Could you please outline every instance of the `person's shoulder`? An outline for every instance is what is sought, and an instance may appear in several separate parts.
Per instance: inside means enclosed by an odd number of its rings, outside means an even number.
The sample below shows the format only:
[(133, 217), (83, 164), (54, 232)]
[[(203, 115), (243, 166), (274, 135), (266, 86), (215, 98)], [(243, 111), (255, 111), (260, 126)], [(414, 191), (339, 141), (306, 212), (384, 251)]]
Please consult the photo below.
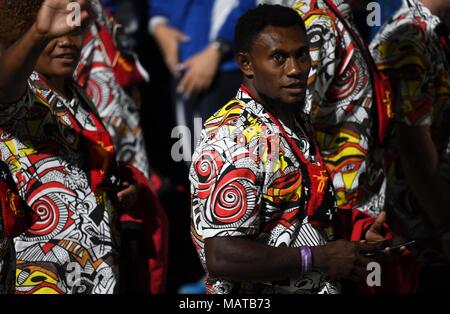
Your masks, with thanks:
[(373, 41), (372, 45), (385, 43), (386, 42), (398, 44), (405, 41), (412, 42), (423, 45), (429, 41), (433, 33), (431, 17), (423, 14), (413, 8), (407, 7), (402, 7), (381, 29)]
[(220, 153), (231, 155), (237, 150), (246, 150), (250, 149), (250, 144), (261, 135), (264, 130), (264, 126), (262, 108), (251, 99), (234, 98), (221, 108), (205, 122), (196, 151), (197, 154), (201, 154), (201, 151), (214, 149)]
[(219, 128), (228, 127), (235, 127), (238, 121), (243, 114), (246, 110), (246, 104), (244, 101), (234, 98), (224, 105), (209, 118), (207, 120), (204, 125), (205, 130), (209, 133), (217, 131)]
[(312, 25), (320, 25), (328, 29), (332, 28), (336, 25), (336, 21), (334, 17), (330, 15), (328, 10), (325, 7), (321, 6), (319, 2), (315, 1), (310, 1), (298, 0), (300, 1), (295, 1), (292, 7), (302, 18), (305, 22), (306, 26), (308, 30)]

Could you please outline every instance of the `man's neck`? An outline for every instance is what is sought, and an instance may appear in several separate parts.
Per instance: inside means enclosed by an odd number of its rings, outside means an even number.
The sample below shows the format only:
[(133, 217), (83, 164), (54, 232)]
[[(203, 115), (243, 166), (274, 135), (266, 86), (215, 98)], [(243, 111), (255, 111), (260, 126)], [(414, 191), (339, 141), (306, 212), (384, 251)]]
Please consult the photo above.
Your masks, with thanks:
[(49, 88), (67, 100), (72, 100), (73, 96), (69, 88), (67, 88), (66, 81), (66, 79), (62, 77), (48, 77), (44, 75), (41, 74), (44, 78)]
[(253, 99), (260, 104), (269, 112), (284, 123), (286, 126), (292, 130), (294, 130), (295, 124), (295, 120), (296, 114), (294, 110), (286, 110), (288, 107), (288, 105), (284, 105), (270, 100), (262, 96), (253, 86), (254, 85), (247, 81), (243, 83), (250, 92)]

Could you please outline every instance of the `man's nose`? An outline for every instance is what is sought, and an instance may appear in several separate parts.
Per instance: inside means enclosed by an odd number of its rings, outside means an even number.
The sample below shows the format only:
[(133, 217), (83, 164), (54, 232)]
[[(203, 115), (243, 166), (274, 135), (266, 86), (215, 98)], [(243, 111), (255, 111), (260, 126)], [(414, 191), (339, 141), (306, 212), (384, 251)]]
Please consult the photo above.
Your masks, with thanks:
[(71, 36), (70, 35), (66, 35), (59, 38), (58, 39), (58, 44), (57, 42), (58, 47), (70, 47), (74, 46), (74, 42)]
[(295, 58), (289, 58), (287, 64), (287, 75), (290, 76), (299, 76), (302, 74), (304, 66), (300, 61)]

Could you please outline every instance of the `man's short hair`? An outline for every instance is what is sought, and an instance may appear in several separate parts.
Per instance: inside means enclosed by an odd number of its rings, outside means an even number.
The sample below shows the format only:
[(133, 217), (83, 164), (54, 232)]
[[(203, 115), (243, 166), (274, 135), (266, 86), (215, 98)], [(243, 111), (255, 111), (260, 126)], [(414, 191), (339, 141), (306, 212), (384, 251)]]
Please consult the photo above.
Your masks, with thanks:
[(302, 30), (306, 32), (306, 29), (303, 21), (300, 15), (294, 10), (290, 8), (278, 5), (272, 5), (264, 4), (248, 11), (240, 17), (235, 29), (235, 47), (236, 53), (243, 52), (249, 52), (256, 37), (268, 26), (279, 27), (285, 28), (298, 25)]
[(44, 0), (0, 0), (0, 41), (4, 46), (8, 47), (22, 36), (32, 26), (36, 19), (37, 14)]

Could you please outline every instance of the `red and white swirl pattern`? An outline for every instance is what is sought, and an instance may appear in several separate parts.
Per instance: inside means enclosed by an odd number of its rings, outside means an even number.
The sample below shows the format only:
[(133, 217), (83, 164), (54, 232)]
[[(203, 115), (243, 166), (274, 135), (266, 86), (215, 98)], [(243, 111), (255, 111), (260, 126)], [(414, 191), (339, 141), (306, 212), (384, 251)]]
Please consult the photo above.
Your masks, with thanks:
[(211, 189), (215, 182), (224, 162), (221, 156), (216, 151), (212, 150), (205, 150), (202, 154), (199, 159), (195, 160), (194, 164), (194, 168), (197, 173), (199, 177), (198, 194), (201, 199), (206, 199), (211, 193)]
[(234, 223), (242, 219), (248, 211), (252, 212), (255, 206), (255, 194), (254, 189), (251, 188), (251, 182), (254, 182), (256, 178), (255, 174), (249, 169), (236, 169), (229, 172), (220, 179), (218, 185), (214, 188), (214, 192), (211, 197), (211, 206), (213, 210), (213, 214), (214, 222), (217, 223), (227, 224)]

